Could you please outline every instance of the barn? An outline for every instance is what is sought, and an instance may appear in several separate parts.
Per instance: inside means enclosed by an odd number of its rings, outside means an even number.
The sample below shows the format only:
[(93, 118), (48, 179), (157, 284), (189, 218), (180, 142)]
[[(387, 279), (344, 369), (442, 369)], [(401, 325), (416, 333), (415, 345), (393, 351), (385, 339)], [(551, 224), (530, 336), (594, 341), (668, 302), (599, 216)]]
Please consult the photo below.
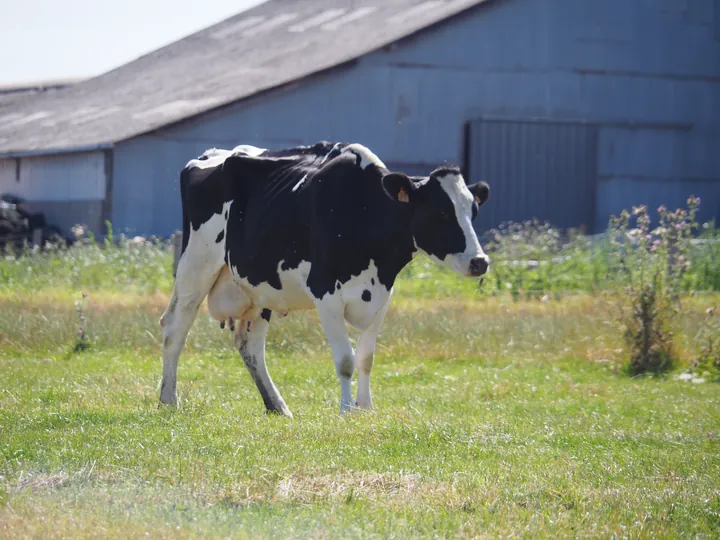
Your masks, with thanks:
[(270, 148), (332, 140), (361, 142), (374, 150), (393, 169), (420, 175), (443, 163), (460, 164), (471, 179), (486, 179), (493, 187), (493, 200), (476, 220), (478, 229), (537, 216), (560, 227), (580, 227), (589, 232), (601, 232), (611, 214), (636, 203), (678, 205), (691, 193), (703, 197), (702, 220), (720, 215), (720, 0), (271, 0), (106, 73), (57, 90), (0, 102), (0, 191), (22, 195), (63, 228), (82, 221), (102, 235), (105, 220), (129, 234), (168, 235), (180, 227), (179, 171), (188, 160), (209, 148), (249, 144)]

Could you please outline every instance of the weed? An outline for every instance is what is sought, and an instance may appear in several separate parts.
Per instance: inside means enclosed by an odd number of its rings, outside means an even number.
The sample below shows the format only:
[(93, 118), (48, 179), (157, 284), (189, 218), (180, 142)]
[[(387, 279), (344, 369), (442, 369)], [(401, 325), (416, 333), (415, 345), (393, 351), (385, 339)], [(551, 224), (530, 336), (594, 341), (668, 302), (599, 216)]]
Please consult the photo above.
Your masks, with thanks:
[[(609, 232), (613, 249), (612, 255), (619, 271), (617, 275), (626, 295), (620, 304), (620, 320), (624, 328), (625, 340), (630, 349), (629, 372), (634, 375), (646, 372), (658, 373), (668, 370), (675, 359), (673, 328), (679, 309), (679, 295), (683, 278), (690, 264), (690, 238), (697, 225), (695, 217), (700, 200), (691, 196), (687, 202), (688, 208), (671, 212), (662, 206), (658, 208), (659, 226), (651, 231), (651, 219), (646, 206), (633, 207), (632, 215), (625, 209), (620, 215), (611, 217)], [(635, 227), (629, 228), (634, 219)]]
[(83, 292), (81, 301), (76, 301), (75, 306), (75, 310), (78, 316), (78, 328), (76, 333), (75, 340), (72, 350), (75, 353), (84, 351), (90, 348), (90, 340), (87, 331), (87, 320), (85, 314), (84, 304), (87, 294)]
[(696, 340), (700, 345), (700, 351), (695, 362), (695, 367), (707, 372), (716, 380), (720, 379), (720, 308), (714, 306), (707, 309), (699, 330), (696, 336)]

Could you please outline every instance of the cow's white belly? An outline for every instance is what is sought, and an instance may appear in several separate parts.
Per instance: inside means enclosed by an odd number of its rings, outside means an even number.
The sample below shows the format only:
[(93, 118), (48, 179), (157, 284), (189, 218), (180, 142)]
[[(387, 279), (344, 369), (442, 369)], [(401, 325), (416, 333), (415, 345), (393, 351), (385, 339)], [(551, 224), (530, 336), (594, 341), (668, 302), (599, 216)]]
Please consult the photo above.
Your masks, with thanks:
[(297, 268), (285, 271), (278, 271), (283, 289), (278, 290), (266, 283), (251, 285), (247, 280), (230, 271), (229, 267), (224, 267), (208, 295), (208, 309), (212, 317), (219, 321), (224, 321), (230, 318), (237, 320), (251, 320), (258, 317), (262, 309), (266, 308), (283, 315), (293, 311), (311, 309), (329, 304), (341, 306), (344, 317), (350, 324), (361, 330), (368, 328), (376, 314), (387, 302), (389, 292), (379, 281), (376, 268), (372, 262), (369, 268), (346, 281), (337, 283), (337, 288), (320, 299), (315, 299), (306, 285), (311, 264), (303, 261)]
[(305, 284), (309, 273), (310, 263), (301, 263), (298, 268), (279, 272), (282, 288), (278, 290), (266, 283), (255, 285), (250, 284), (248, 280), (232, 273), (228, 267), (224, 267), (208, 295), (208, 309), (212, 317), (219, 321), (224, 321), (231, 317), (238, 320), (249, 320), (257, 317), (262, 309), (267, 308), (285, 315), (291, 311), (310, 309), (314, 307), (313, 300)]

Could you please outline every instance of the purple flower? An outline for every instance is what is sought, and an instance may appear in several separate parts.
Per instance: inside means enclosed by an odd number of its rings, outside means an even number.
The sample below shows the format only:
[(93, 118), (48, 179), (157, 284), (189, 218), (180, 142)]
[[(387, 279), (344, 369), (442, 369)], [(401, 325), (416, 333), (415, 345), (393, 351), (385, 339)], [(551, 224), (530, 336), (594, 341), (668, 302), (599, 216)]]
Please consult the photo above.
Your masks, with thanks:
[(646, 233), (645, 238), (648, 240), (652, 239), (652, 235), (648, 234), (647, 235)]
[(684, 255), (679, 255), (678, 258), (678, 260), (682, 261), (683, 259), (684, 261)]
[(679, 230), (680, 228), (681, 230), (682, 225), (679, 223), (675, 225), (675, 228)]
[(664, 205), (662, 205), (658, 207), (657, 212), (660, 213), (664, 212), (666, 209)]
[(654, 246), (658, 246), (661, 243), (659, 239), (656, 239), (653, 243)]

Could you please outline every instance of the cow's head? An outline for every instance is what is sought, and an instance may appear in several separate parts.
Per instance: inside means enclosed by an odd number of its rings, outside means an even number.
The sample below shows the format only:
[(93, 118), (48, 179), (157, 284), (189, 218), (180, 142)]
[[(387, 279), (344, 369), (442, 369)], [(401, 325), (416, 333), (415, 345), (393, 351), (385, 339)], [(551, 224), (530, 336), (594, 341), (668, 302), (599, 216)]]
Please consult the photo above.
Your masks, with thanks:
[(486, 202), (489, 196), (489, 186), (483, 181), (468, 186), (459, 169), (454, 167), (441, 167), (432, 172), (429, 177), (410, 177), (402, 173), (389, 173), (382, 178), (383, 186), (389, 197), (403, 204), (409, 204), (412, 211), (411, 230), (416, 247), (437, 262), (444, 265), (465, 276), (480, 276), (486, 273), (489, 265), (489, 259), (482, 249), (472, 224), (480, 206)]

